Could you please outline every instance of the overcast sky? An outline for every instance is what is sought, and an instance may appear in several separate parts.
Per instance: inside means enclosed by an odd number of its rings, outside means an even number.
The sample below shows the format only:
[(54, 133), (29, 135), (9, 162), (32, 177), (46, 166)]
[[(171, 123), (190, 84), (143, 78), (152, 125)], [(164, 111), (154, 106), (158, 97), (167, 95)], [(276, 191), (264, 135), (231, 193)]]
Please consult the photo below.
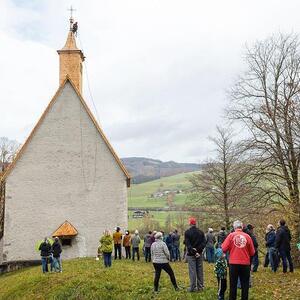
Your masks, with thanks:
[[(245, 67), (243, 59), (245, 43), (250, 45), (275, 33), (298, 33), (300, 29), (299, 13), (300, 1), (284, 0), (228, 0), (210, 1), (194, 0), (97, 0), (93, 1), (65, 0), (0, 0), (0, 135), (23, 142), (58, 88), (58, 57), (56, 50), (62, 48), (67, 37), (69, 13), (67, 9), (72, 4), (76, 9), (74, 16), (79, 25), (79, 38), (76, 43), (83, 49), (86, 59), (86, 66), (91, 91), (98, 113), (100, 124), (120, 157), (141, 156), (184, 162), (201, 162), (209, 156), (211, 147), (206, 137), (214, 134), (215, 126), (223, 124), (222, 114), (227, 102), (226, 90)], [(95, 113), (88, 88), (87, 77), (84, 72), (84, 98)]]

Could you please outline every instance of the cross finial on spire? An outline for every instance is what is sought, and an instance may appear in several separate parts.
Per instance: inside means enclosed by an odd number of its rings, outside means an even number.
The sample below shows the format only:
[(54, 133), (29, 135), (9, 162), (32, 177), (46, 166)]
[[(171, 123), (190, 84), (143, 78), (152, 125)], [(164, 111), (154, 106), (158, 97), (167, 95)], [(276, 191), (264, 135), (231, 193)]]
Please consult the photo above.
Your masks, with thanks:
[(73, 8), (72, 5), (71, 6), (68, 10), (69, 12), (70, 10), (70, 19), (74, 18), (73, 17), (73, 12), (77, 10)]
[(70, 20), (69, 18), (70, 22), (70, 30), (74, 29), (73, 28), (73, 23), (74, 21), (73, 16), (73, 12), (77, 10), (73, 8), (72, 5), (71, 6), (68, 10), (69, 12), (70, 10)]

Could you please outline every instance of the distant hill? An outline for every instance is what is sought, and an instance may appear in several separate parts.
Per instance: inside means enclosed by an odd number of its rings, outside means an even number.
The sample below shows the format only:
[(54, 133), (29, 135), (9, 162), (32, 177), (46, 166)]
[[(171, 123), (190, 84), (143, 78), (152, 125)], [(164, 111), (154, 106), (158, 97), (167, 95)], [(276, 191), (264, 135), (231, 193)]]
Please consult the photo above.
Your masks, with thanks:
[(122, 158), (122, 161), (130, 173), (132, 177), (133, 183), (141, 183), (157, 179), (182, 173), (191, 172), (197, 171), (201, 169), (202, 164), (188, 163), (179, 163), (172, 161), (164, 162), (159, 160), (141, 157), (129, 157), (127, 158)]

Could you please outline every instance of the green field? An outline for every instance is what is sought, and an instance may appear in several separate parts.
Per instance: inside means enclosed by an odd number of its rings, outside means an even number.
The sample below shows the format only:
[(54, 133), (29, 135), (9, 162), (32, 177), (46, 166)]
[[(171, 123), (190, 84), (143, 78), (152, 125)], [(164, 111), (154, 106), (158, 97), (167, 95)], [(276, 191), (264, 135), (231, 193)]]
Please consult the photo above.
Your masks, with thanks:
[[(36, 300), (40, 299), (71, 300), (83, 300), (87, 299), (96, 300), (125, 300), (129, 299), (136, 300), (150, 299), (165, 300), (182, 300), (201, 299), (212, 300), (217, 299), (217, 291), (216, 280), (213, 274), (213, 265), (204, 264), (205, 292), (189, 294), (186, 290), (189, 283), (187, 268), (186, 264), (182, 262), (172, 263), (176, 278), (181, 289), (179, 292), (174, 291), (166, 274), (163, 272), (161, 277), (159, 294), (153, 293), (153, 268), (151, 263), (126, 261), (113, 261), (113, 268), (105, 269), (101, 260), (97, 261), (91, 258), (71, 260), (63, 262), (63, 273), (54, 273), (42, 274), (40, 266), (30, 268), (6, 274), (0, 276), (0, 299), (11, 300), (25, 299)], [(294, 300), (299, 299), (300, 291), (300, 273), (298, 269), (292, 274), (288, 273), (284, 275), (280, 272), (274, 275), (271, 271), (260, 268), (258, 273), (254, 273), (253, 286), (250, 290), (250, 296), (249, 300)]]
[(184, 173), (168, 177), (163, 177), (160, 179), (140, 184), (132, 184), (128, 191), (128, 207), (167, 207), (166, 195), (160, 198), (151, 198), (151, 194), (159, 191), (172, 190), (181, 190), (184, 192), (181, 194), (176, 194), (174, 200), (174, 205), (181, 205), (185, 203), (188, 191), (191, 186), (188, 180), (188, 176), (194, 173)]
[(149, 195), (159, 189), (160, 187), (164, 189), (185, 189), (190, 187), (190, 184), (187, 177), (193, 174), (193, 172), (189, 173), (183, 173), (172, 176), (167, 177), (163, 177), (159, 179), (139, 184), (132, 184), (131, 191), (132, 197), (142, 196)]
[[(177, 226), (178, 220), (177, 220), (179, 215), (184, 216), (185, 220), (187, 221), (190, 214), (187, 212), (183, 212), (169, 211), (171, 212), (165, 211), (153, 211), (149, 212), (151, 218), (159, 223), (159, 228), (155, 228), (156, 230), (160, 229), (163, 230), (167, 219), (169, 217), (174, 228), (174, 230)], [(132, 218), (132, 211), (128, 211), (129, 225), (129, 229), (132, 230), (141, 228), (144, 222), (145, 221), (141, 218), (142, 219), (136, 219)], [(187, 223), (186, 226), (188, 225)]]
[[(179, 214), (187, 216), (189, 214), (185, 212), (167, 211), (151, 211), (151, 208), (168, 208), (167, 195), (160, 198), (152, 198), (151, 195), (159, 191), (167, 191), (182, 190), (182, 193), (174, 195), (173, 201), (173, 205), (178, 206), (183, 206), (186, 202), (188, 196), (189, 190), (191, 187), (187, 177), (194, 173), (183, 173), (168, 177), (163, 177), (160, 179), (140, 184), (132, 184), (128, 192), (128, 207), (137, 208), (149, 208), (150, 212), (149, 213), (153, 220), (158, 222), (161, 227), (165, 226), (165, 222), (168, 217), (173, 221), (174, 225), (176, 225), (176, 219)], [(129, 228), (131, 229), (140, 228), (143, 223), (143, 219), (136, 219), (132, 218), (132, 211), (129, 211)]]

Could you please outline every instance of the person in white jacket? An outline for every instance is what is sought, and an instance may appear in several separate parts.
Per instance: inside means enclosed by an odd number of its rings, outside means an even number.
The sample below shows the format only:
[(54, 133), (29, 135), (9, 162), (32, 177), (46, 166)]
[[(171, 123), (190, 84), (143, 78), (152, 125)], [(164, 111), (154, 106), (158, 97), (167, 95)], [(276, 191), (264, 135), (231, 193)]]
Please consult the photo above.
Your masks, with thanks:
[(154, 291), (156, 292), (158, 291), (159, 281), (161, 273), (161, 270), (163, 270), (168, 274), (173, 285), (175, 289), (175, 290), (179, 290), (174, 273), (169, 263), (170, 259), (170, 254), (166, 244), (164, 243), (162, 239), (163, 235), (160, 231), (155, 234), (155, 241), (151, 246), (151, 256), (153, 264), (155, 270), (154, 285)]

